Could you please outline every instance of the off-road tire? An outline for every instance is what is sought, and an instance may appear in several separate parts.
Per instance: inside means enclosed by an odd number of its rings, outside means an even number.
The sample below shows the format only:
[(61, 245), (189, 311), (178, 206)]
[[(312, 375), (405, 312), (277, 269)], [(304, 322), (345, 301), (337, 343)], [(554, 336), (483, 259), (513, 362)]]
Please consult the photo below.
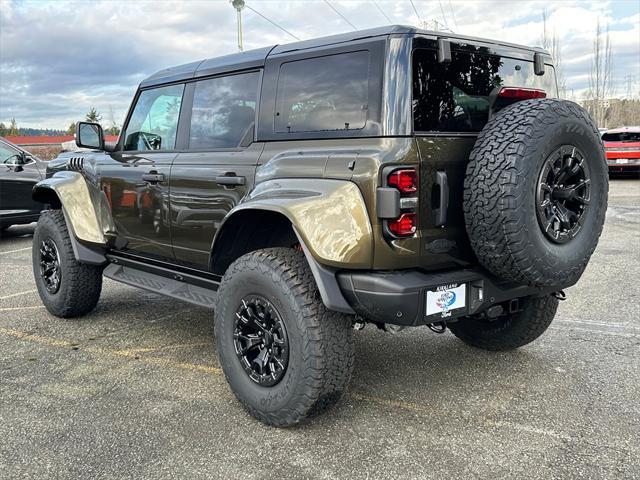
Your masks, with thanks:
[(493, 320), (484, 319), (479, 316), (466, 317), (447, 326), (453, 334), (467, 344), (481, 349), (493, 351), (506, 351), (518, 348), (532, 342), (545, 332), (555, 316), (558, 304), (558, 299), (551, 295), (539, 297), (529, 297), (522, 300), (520, 311), (509, 315), (499, 317)]
[[(265, 424), (281, 427), (293, 425), (308, 417), (321, 412), (337, 402), (347, 387), (350, 379), (354, 361), (353, 329), (350, 317), (325, 309), (303, 253), (287, 248), (271, 248), (252, 252), (241, 257), (232, 264), (225, 274), (219, 291), (215, 314), (215, 334), (218, 353), (225, 376), (234, 394), (250, 414)], [(262, 295), (277, 308), (286, 327), (290, 349), (288, 366), (281, 380), (275, 385), (267, 387), (254, 382), (244, 370), (235, 350), (233, 336), (235, 314), (243, 298), (253, 294)]]
[[(33, 238), (32, 255), (33, 271), (38, 292), (44, 305), (50, 313), (58, 317), (66, 318), (79, 317), (91, 312), (97, 304), (101, 293), (103, 268), (100, 266), (85, 264), (78, 262), (75, 257), (64, 215), (61, 210), (48, 210), (41, 213)], [(60, 260), (61, 277), (59, 289), (54, 294), (48, 291), (40, 272), (40, 250), (42, 242), (47, 239), (52, 239), (57, 248)]]
[[(464, 213), (467, 232), (473, 249), (482, 265), (500, 278), (532, 286), (565, 287), (575, 283), (581, 276), (596, 246), (603, 227), (607, 205), (608, 175), (603, 146), (596, 126), (585, 110), (573, 102), (551, 99), (540, 99), (519, 102), (502, 110), (490, 120), (480, 134), (471, 153), (464, 184)], [(542, 168), (547, 158), (561, 145), (573, 145), (583, 152), (590, 172), (591, 197), (582, 227), (568, 243), (558, 244), (549, 240), (538, 223), (536, 208), (536, 188)]]

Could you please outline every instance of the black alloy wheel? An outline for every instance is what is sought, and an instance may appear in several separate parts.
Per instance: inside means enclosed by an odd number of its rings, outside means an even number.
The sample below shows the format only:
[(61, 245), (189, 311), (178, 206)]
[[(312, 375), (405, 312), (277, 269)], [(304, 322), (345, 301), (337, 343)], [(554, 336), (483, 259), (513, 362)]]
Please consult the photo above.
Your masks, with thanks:
[(589, 206), (591, 189), (591, 180), (588, 165), (583, 154), (576, 147), (569, 145), (562, 145), (548, 156), (542, 167), (538, 181), (536, 195), (537, 216), (540, 227), (547, 238), (556, 243), (562, 244), (570, 241), (578, 234), (585, 220), (585, 214)]
[(244, 370), (252, 381), (262, 386), (270, 387), (277, 384), (285, 374), (289, 358), (289, 343), (286, 330), (280, 314), (270, 302), (260, 295), (248, 295), (241, 300), (241, 304), (235, 314), (234, 330), (233, 335), (235, 352)]
[(41, 242), (40, 251), (39, 249), (40, 257), (39, 265), (40, 267), (40, 274), (44, 283), (45, 287), (49, 293), (54, 294), (59, 290), (61, 282), (61, 277), (60, 256), (55, 242), (51, 238), (47, 238)]

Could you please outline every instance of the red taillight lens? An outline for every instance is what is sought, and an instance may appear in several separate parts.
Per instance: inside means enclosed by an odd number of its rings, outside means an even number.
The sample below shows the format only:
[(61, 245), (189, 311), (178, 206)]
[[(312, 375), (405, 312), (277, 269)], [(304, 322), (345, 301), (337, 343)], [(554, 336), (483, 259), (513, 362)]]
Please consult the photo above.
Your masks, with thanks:
[(412, 193), (417, 190), (416, 179), (416, 171), (413, 169), (399, 169), (401, 170), (396, 170), (389, 174), (388, 181), (388, 186), (397, 188), (401, 193)]
[(546, 94), (545, 90), (522, 88), (504, 87), (498, 92), (498, 97), (519, 100), (546, 98)]
[(416, 213), (403, 213), (400, 217), (393, 221), (389, 221), (388, 228), (390, 232), (397, 236), (409, 236), (415, 234), (416, 230)]

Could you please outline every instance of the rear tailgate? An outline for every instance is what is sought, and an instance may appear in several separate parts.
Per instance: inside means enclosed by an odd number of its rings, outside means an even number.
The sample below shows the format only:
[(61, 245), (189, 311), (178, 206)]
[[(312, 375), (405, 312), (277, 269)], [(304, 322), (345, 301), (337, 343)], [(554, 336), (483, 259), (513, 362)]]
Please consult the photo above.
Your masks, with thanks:
[(424, 261), (425, 267), (441, 268), (447, 264), (452, 267), (460, 264), (475, 263), (475, 256), (471, 250), (465, 228), (463, 209), (463, 187), (465, 172), (469, 156), (475, 141), (475, 137), (460, 137), (456, 138), (438, 137), (417, 137), (417, 142), (420, 158), (420, 187), (422, 252), (426, 254)]
[[(451, 43), (451, 62), (438, 63), (438, 55), (433, 41), (417, 38), (414, 42), (412, 65), (413, 89), (413, 126), (420, 157), (421, 236), (424, 268), (442, 267), (445, 260), (452, 266), (478, 262), (470, 247), (465, 227), (463, 208), (464, 178), (469, 156), (478, 134), (488, 121), (492, 96), (503, 86), (544, 90), (548, 97), (557, 97), (557, 90), (554, 70), (551, 64), (546, 64), (544, 75), (534, 74), (534, 53), (529, 49), (503, 48), (499, 51), (482, 45)], [(497, 208), (489, 204), (486, 208)]]

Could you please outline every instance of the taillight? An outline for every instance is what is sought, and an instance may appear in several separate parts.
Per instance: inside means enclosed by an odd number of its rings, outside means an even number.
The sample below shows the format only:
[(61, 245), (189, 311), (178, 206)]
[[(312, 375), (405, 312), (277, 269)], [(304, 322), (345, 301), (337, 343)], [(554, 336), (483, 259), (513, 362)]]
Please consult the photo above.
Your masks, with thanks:
[(506, 87), (502, 87), (498, 94), (498, 97), (507, 99), (520, 100), (546, 98), (547, 94), (544, 90), (524, 88)]
[(385, 231), (387, 236), (395, 238), (414, 236), (417, 230), (417, 214), (418, 198), (416, 193), (418, 189), (418, 177), (416, 168), (410, 167), (403, 167), (399, 168), (387, 167), (384, 172), (385, 177), (384, 186), (378, 189), (378, 211), (379, 217), (385, 219)]
[(390, 220), (387, 225), (390, 232), (399, 237), (414, 235), (416, 231), (416, 213), (403, 213), (398, 218), (394, 220)]
[(394, 187), (402, 193), (411, 193), (416, 192), (417, 188), (416, 180), (417, 178), (415, 169), (400, 169), (392, 172), (388, 177), (387, 183), (389, 187)]

